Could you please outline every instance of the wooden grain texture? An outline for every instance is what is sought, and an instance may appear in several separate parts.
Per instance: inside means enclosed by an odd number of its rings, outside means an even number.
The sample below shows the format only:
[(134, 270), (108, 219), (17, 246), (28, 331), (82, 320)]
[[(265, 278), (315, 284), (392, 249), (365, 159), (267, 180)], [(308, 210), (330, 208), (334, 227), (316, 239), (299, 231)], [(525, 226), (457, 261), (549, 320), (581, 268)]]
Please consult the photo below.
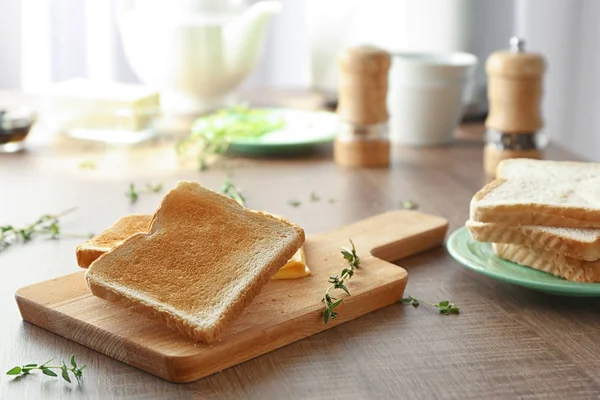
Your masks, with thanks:
[(492, 145), (486, 145), (484, 148), (484, 168), (487, 175), (493, 178), (495, 177), (497, 167), (500, 162), (507, 159), (519, 158), (544, 159), (543, 150), (539, 149), (531, 150), (513, 150), (499, 149)]
[[(58, 241), (38, 240), (6, 250), (0, 254), (0, 339), (0, 372), (22, 362), (42, 362), (52, 357), (66, 359), (72, 352), (88, 367), (81, 387), (38, 375), (17, 381), (0, 373), (0, 399), (178, 399), (468, 399), (597, 399), (600, 395), (600, 299), (580, 299), (546, 295), (491, 279), (459, 266), (442, 247), (405, 259), (399, 264), (409, 272), (406, 294), (433, 301), (450, 299), (462, 308), (459, 316), (445, 317), (428, 308), (394, 304), (190, 384), (173, 384), (22, 321), (14, 300), (14, 292), (24, 286), (77, 271), (74, 253), (78, 240), (64, 239)], [(390, 169), (343, 169), (331, 162), (331, 149), (325, 146), (316, 153), (290, 159), (230, 159), (234, 182), (243, 189), (249, 205), (302, 222), (308, 235), (330, 230), (398, 207), (398, 202), (410, 199), (419, 204), (419, 210), (448, 218), (451, 231), (463, 225), (468, 216), (470, 198), (487, 180), (483, 170), (483, 124), (462, 125), (456, 133), (457, 141), (448, 147), (413, 149), (393, 145)], [(151, 151), (142, 146), (132, 150), (90, 145), (60, 146), (32, 145), (26, 153), (0, 157), (0, 223), (27, 224), (42, 214), (79, 206), (78, 210), (62, 220), (63, 229), (73, 232), (99, 232), (126, 213), (152, 213), (160, 199), (160, 195), (143, 194), (135, 205), (130, 205), (124, 194), (129, 183), (162, 182), (168, 187), (180, 179), (191, 179), (218, 190), (230, 171), (220, 167), (200, 173), (193, 166), (185, 168), (174, 162), (172, 153), (161, 147)], [(574, 155), (550, 144), (544, 158), (552, 160), (578, 160)], [(97, 170), (78, 170), (79, 161), (96, 160)], [(262, 90), (258, 98), (263, 105), (278, 96)], [(309, 202), (310, 191), (316, 191), (322, 201)], [(303, 203), (293, 208), (286, 203), (293, 198)]]
[(363, 45), (345, 49), (338, 59), (339, 78), (338, 83), (338, 102), (337, 113), (345, 121), (353, 124), (365, 126), (374, 124), (385, 123), (389, 117), (386, 101), (388, 89), (388, 73), (391, 63), (391, 58), (389, 52), (376, 47)]
[(541, 113), (541, 106), (543, 87), (543, 76), (545, 68), (545, 62), (541, 54), (525, 52), (499, 51), (491, 54), (486, 62), (486, 71), (488, 75), (488, 91), (489, 114), (485, 122), (487, 128), (506, 133), (533, 133), (543, 128), (543, 119)]
[[(308, 237), (303, 248), (312, 276), (302, 279), (270, 282), (257, 297), (223, 334), (221, 340), (211, 345), (204, 345), (188, 339), (165, 327), (162, 322), (151, 320), (130, 310), (94, 297), (86, 287), (83, 271), (25, 287), (17, 291), (16, 299), (24, 320), (165, 379), (175, 382), (191, 382), (314, 334), (333, 327), (395, 302), (402, 298), (408, 277), (405, 270), (383, 260), (394, 261), (440, 245), (444, 241), (448, 221), (439, 217), (411, 211), (392, 211), (325, 233)], [(346, 297), (337, 309), (339, 317), (324, 325), (322, 318), (323, 305), (321, 299), (330, 276), (337, 275), (346, 264), (340, 254), (340, 247), (349, 245), (348, 238), (352, 239), (361, 258), (362, 269), (346, 284), (353, 295)]]
[(390, 161), (390, 143), (388, 139), (365, 140), (359, 137), (342, 140), (336, 138), (333, 151), (334, 160), (337, 165), (350, 168), (388, 168)]

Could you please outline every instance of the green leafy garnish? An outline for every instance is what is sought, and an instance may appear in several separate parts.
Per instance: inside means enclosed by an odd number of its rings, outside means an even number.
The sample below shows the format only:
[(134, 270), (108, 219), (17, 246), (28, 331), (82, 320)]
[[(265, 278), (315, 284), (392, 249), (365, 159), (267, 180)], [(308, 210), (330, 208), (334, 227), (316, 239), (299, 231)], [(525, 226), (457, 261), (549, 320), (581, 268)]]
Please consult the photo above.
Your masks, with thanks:
[(299, 207), (301, 204), (301, 202), (297, 200), (294, 199), (290, 200), (286, 203), (292, 207)]
[(351, 249), (343, 248), (341, 252), (342, 256), (348, 263), (348, 267), (343, 269), (339, 276), (331, 276), (328, 281), (331, 285), (327, 288), (321, 301), (325, 303), (325, 307), (323, 311), (323, 318), (325, 325), (330, 320), (337, 318), (338, 314), (334, 309), (340, 305), (343, 299), (338, 299), (330, 294), (330, 290), (340, 289), (344, 291), (347, 295), (351, 295), (348, 289), (345, 285), (346, 280), (351, 279), (355, 272), (355, 270), (360, 268), (360, 259), (357, 254), (353, 241), (349, 239), (351, 245)]
[(24, 376), (28, 375), (35, 370), (41, 370), (43, 374), (52, 377), (57, 377), (58, 375), (52, 370), (60, 370), (62, 378), (66, 381), (70, 383), (72, 382), (69, 373), (71, 373), (76, 379), (78, 383), (82, 383), (83, 371), (86, 367), (86, 364), (78, 368), (74, 353), (70, 358), (70, 367), (67, 366), (63, 360), (60, 366), (55, 366), (47, 365), (53, 360), (50, 360), (40, 365), (33, 363), (27, 364), (20, 366), (16, 366), (7, 371), (6, 375), (17, 376)]
[(164, 184), (162, 183), (155, 184), (147, 183), (145, 189), (137, 189), (134, 183), (130, 183), (127, 191), (124, 195), (130, 199), (131, 204), (135, 204), (138, 200), (141, 193), (158, 193), (163, 190)]
[(310, 200), (311, 202), (315, 202), (320, 201), (321, 198), (320, 197), (317, 193), (313, 191), (313, 192), (310, 193)]
[(460, 314), (460, 309), (455, 304), (447, 300), (436, 303), (432, 303), (416, 299), (416, 298), (411, 296), (402, 299), (402, 303), (406, 304), (410, 304), (416, 308), (422, 303), (429, 305), (438, 309), (440, 314), (448, 315), (453, 314)]
[(237, 188), (234, 184), (230, 178), (227, 178), (222, 186), (221, 193), (234, 200), (238, 202), (240, 205), (245, 206), (246, 202), (245, 198), (242, 194), (241, 189)]
[(62, 232), (59, 223), (60, 218), (74, 211), (75, 207), (55, 215), (43, 215), (31, 224), (23, 228), (16, 228), (11, 225), (0, 226), (0, 252), (11, 245), (20, 242), (25, 243), (31, 241), (35, 236), (42, 235), (46, 235), (51, 239), (57, 239), (60, 237), (67, 237), (90, 238), (94, 234), (84, 234), (86, 235), (66, 233)]
[(414, 210), (418, 209), (418, 204), (411, 200), (407, 200), (405, 201), (401, 201), (399, 205), (401, 206), (399, 207), (409, 210)]
[(242, 105), (220, 110), (213, 114), (196, 119), (192, 126), (190, 135), (177, 143), (176, 148), (178, 155), (193, 155), (197, 160), (199, 170), (205, 170), (213, 159), (223, 154), (228, 150), (230, 142), (234, 139), (257, 138), (271, 132), (282, 129), (285, 125), (284, 119), (270, 110), (260, 109), (253, 109)]
[(135, 187), (135, 184), (130, 182), (129, 189), (125, 194), (130, 200), (131, 204), (135, 204), (137, 201), (139, 197), (139, 194)]

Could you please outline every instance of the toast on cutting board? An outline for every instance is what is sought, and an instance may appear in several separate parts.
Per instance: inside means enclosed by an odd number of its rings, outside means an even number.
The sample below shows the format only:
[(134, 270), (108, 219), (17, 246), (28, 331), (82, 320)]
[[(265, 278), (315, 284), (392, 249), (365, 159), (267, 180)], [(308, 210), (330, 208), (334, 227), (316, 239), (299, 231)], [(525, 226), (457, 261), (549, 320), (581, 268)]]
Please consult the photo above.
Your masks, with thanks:
[(513, 244), (497, 243), (493, 243), (492, 246), (495, 253), (501, 258), (560, 277), (573, 282), (600, 282), (600, 261), (595, 261), (589, 262), (566, 256), (562, 254), (538, 248)]
[(304, 242), (304, 231), (294, 224), (267, 214), (246, 209), (235, 201), (192, 182), (183, 181), (166, 194), (152, 219), (148, 233), (135, 233), (118, 246), (94, 261), (86, 273), (86, 281), (93, 294), (110, 301), (115, 301), (149, 316), (163, 320), (170, 327), (189, 337), (207, 343), (214, 342), (225, 325), (245, 308), (269, 280), (296, 252)]
[[(141, 214), (137, 215), (129, 215), (121, 218), (99, 235), (77, 246), (76, 252), (76, 256), (78, 264), (81, 268), (89, 268), (92, 262), (104, 254), (108, 252), (122, 243), (129, 237), (137, 233), (143, 233), (147, 232), (153, 216), (146, 214)], [(311, 275), (311, 271), (306, 264), (306, 259), (302, 246), (292, 257), (276, 274), (271, 277), (272, 280), (295, 279), (305, 277)]]
[(600, 260), (600, 229), (583, 229), (550, 227), (527, 225), (522, 226), (516, 225), (505, 225), (467, 221), (466, 226), (475, 240), (482, 242), (507, 243), (525, 246), (538, 247), (557, 252), (569, 257), (586, 261), (595, 261)]
[(129, 215), (121, 218), (111, 226), (98, 235), (77, 246), (76, 251), (77, 264), (82, 268), (88, 268), (91, 264), (95, 260), (105, 253), (116, 247), (125, 241), (128, 237), (141, 232), (147, 232), (153, 216), (148, 214), (141, 214), (137, 215)]
[(501, 162), (497, 169), (497, 179), (491, 182), (474, 195), (470, 207), (470, 220), (505, 225), (537, 225), (568, 228), (600, 228), (600, 163), (562, 162), (527, 159), (509, 159)]

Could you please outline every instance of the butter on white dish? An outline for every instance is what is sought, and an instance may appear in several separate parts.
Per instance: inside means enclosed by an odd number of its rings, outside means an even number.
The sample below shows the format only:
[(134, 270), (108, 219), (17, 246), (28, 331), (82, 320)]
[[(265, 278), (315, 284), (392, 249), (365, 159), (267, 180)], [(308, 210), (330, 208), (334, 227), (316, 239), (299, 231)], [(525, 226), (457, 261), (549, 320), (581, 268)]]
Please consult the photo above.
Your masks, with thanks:
[(50, 113), (56, 117), (56, 128), (71, 136), (86, 139), (118, 143), (135, 143), (146, 139), (154, 135), (160, 112), (160, 96), (158, 92), (143, 85), (127, 83), (109, 82), (100, 82), (78, 78), (56, 83), (50, 89), (48, 93), (50, 102)]

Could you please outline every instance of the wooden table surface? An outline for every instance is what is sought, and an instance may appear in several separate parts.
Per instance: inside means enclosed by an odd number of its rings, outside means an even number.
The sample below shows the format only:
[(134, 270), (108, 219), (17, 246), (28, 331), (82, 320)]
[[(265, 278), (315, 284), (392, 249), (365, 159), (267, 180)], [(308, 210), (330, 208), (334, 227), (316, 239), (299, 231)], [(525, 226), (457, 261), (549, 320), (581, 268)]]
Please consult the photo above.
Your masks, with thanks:
[[(13, 295), (22, 286), (78, 271), (73, 250), (80, 240), (66, 238), (55, 241), (39, 239), (24, 245), (16, 245), (0, 254), (0, 340), (0, 369), (4, 371), (17, 364), (64, 358), (73, 353), (88, 366), (81, 387), (38, 374), (17, 381), (0, 374), (0, 399), (82, 398), (91, 399), (224, 399), (228, 398), (285, 399), (377, 399), (596, 398), (600, 395), (600, 300), (549, 296), (487, 278), (464, 268), (452, 259), (443, 247), (398, 263), (409, 271), (407, 294), (433, 301), (450, 299), (462, 308), (459, 316), (440, 316), (433, 309), (394, 305), (270, 353), (191, 384), (172, 384), (21, 321)], [(397, 207), (400, 201), (410, 199), (419, 203), (420, 210), (448, 218), (451, 231), (463, 225), (467, 217), (470, 197), (485, 181), (482, 170), (481, 126), (462, 127), (462, 139), (449, 147), (413, 149), (395, 147), (392, 167), (381, 170), (344, 170), (331, 163), (331, 149), (326, 146), (311, 156), (286, 159), (237, 159), (228, 161), (226, 166), (203, 172), (177, 161), (168, 140), (131, 150), (116, 147), (74, 146), (58, 139), (48, 144), (33, 141), (25, 153), (0, 156), (0, 223), (22, 225), (46, 213), (54, 213), (75, 206), (79, 209), (63, 219), (63, 230), (73, 232), (98, 232), (126, 213), (152, 213), (161, 195), (143, 194), (137, 204), (131, 206), (124, 194), (129, 183), (164, 182), (167, 187), (184, 178), (218, 190), (229, 171), (246, 196), (250, 207), (280, 214), (302, 225), (308, 233), (320, 232)], [(572, 155), (551, 146), (547, 157), (555, 159), (575, 159)], [(79, 161), (95, 160), (97, 170), (78, 169)], [(324, 199), (335, 198), (336, 202), (308, 202), (311, 190)], [(295, 209), (286, 203), (293, 198), (303, 203)]]

